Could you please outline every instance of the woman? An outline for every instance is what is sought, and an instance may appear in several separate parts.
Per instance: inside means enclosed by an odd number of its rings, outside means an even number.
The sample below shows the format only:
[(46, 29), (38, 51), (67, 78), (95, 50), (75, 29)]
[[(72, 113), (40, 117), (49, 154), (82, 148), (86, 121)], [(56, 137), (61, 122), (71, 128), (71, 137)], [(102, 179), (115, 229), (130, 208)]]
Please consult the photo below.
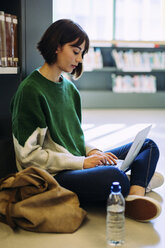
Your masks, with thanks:
[[(89, 47), (89, 39), (85, 32), (79, 25), (68, 19), (61, 19), (52, 24), (46, 31), (38, 44), (38, 49), (45, 60), (44, 64), (29, 75), (20, 85), (12, 101), (11, 109), (12, 113), (13, 137), (18, 171), (32, 165), (39, 167), (46, 170), (53, 175), (60, 185), (73, 191), (78, 195), (80, 202), (85, 201), (106, 201), (109, 194), (110, 187), (113, 181), (119, 181), (121, 185), (123, 194), (126, 198), (126, 214), (131, 217), (138, 220), (145, 221), (151, 220), (159, 215), (161, 210), (159, 203), (155, 200), (145, 196), (145, 191), (149, 183), (155, 182), (155, 178), (154, 174), (159, 155), (159, 151), (155, 143), (147, 138), (140, 152), (130, 168), (131, 172), (131, 177), (129, 182), (127, 175), (123, 172), (111, 165), (117, 163), (117, 158), (124, 159), (131, 145), (131, 143), (119, 148), (106, 152), (101, 151), (85, 143), (84, 136), (81, 126), (81, 106), (79, 93), (75, 85), (62, 75), (63, 72), (70, 73), (76, 78), (81, 77), (83, 58)], [(159, 186), (160, 182), (158, 181), (155, 186)]]

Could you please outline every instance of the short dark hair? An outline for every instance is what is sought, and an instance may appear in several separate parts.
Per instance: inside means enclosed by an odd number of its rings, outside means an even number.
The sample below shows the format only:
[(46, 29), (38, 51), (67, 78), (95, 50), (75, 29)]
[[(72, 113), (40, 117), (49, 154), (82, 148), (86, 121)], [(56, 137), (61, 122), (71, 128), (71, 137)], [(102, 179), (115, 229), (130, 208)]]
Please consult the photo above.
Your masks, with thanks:
[[(37, 47), (43, 57), (47, 63), (51, 65), (55, 63), (57, 59), (57, 54), (56, 52), (59, 45), (62, 46), (77, 39), (78, 39), (76, 43), (73, 45), (77, 46), (81, 45), (85, 40), (85, 48), (83, 52), (82, 56), (84, 56), (84, 54), (88, 52), (89, 46), (89, 40), (88, 36), (81, 26), (78, 24), (69, 19), (60, 19), (50, 25), (43, 35), (40, 41), (38, 42)], [(83, 70), (83, 66), (80, 62), (77, 67), (73, 70), (71, 74), (74, 75), (75, 79), (76, 79), (81, 76)]]

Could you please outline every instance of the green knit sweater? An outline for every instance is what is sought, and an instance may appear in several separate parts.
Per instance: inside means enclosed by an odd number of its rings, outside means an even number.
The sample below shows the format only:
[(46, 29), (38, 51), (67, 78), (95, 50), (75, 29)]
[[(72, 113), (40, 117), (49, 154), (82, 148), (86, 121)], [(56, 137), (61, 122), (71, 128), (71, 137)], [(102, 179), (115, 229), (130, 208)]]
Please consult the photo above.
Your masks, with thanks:
[(16, 155), (16, 160), (18, 169), (25, 168), (28, 166), (33, 165), (47, 170), (53, 174), (59, 171), (69, 169), (82, 169), (85, 156), (93, 147), (85, 146), (84, 135), (81, 126), (81, 105), (79, 93), (74, 84), (65, 78), (59, 83), (55, 83), (45, 78), (36, 70), (20, 84), (11, 104), (12, 119), (13, 137)]

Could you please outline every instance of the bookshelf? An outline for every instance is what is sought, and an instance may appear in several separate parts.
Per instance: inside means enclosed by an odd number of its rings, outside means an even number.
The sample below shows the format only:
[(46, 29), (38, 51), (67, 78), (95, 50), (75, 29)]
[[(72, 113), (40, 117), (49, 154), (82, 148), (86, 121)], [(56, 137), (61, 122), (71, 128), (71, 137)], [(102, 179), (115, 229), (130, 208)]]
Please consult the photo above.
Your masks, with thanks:
[[(107, 45), (103, 47), (100, 46), (103, 62), (103, 67), (98, 69), (93, 69), (89, 71), (84, 71), (83, 75), (78, 81), (74, 81), (80, 92), (82, 99), (82, 107), (87, 108), (165, 108), (165, 44), (153, 43), (144, 43), (138, 42), (134, 43), (128, 42), (130, 43), (123, 43), (118, 46), (115, 44)], [(114, 50), (121, 53), (126, 53), (141, 54), (139, 55), (145, 54), (154, 56), (154, 60), (157, 53), (163, 55), (163, 57), (161, 65), (151, 65), (153, 66), (147, 64), (143, 65), (128, 66), (124, 68), (118, 66), (113, 55)], [(121, 84), (121, 79), (123, 79), (130, 84), (130, 80), (136, 79), (136, 82), (143, 79), (141, 86), (144, 86), (146, 83), (146, 88), (142, 87), (138, 87), (130, 89), (130, 85), (123, 92), (119, 87), (115, 92), (114, 83), (114, 79), (120, 79), (119, 81)], [(147, 83), (151, 80), (150, 84)], [(151, 60), (153, 63), (153, 57)]]
[(18, 47), (18, 51), (17, 49), (19, 60), (20, 58), (19, 65), (14, 64), (14, 67), (6, 65), (2, 67), (1, 65), (0, 70), (0, 139), (4, 139), (11, 135), (11, 124), (10, 107), (10, 103), (11, 99), (15, 92), (22, 78), (21, 69), (22, 64), (21, 63), (22, 54), (21, 49), (21, 18), (22, 18), (21, 13), (21, 1), (19, 0), (12, 1), (8, 0), (1, 0), (0, 9), (0, 11), (16, 16), (18, 18), (17, 37)]
[(18, 72), (18, 66), (19, 62), (18, 53), (18, 15), (20, 15), (20, 11), (16, 7), (19, 1), (18, 0), (14, 2), (14, 7), (13, 4), (10, 6), (8, 1), (4, 2), (3, 0), (0, 9), (0, 33), (1, 37), (0, 42), (0, 73), (5, 74), (3, 73), (9, 74), (7, 73), (17, 74)]

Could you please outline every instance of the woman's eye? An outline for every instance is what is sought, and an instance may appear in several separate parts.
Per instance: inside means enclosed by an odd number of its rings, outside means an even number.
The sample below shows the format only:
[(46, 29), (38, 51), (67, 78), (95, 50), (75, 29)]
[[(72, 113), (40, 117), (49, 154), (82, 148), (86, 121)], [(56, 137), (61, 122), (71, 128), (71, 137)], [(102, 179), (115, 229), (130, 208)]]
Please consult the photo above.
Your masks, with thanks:
[(78, 55), (78, 52), (74, 51), (74, 54), (77, 55)]

